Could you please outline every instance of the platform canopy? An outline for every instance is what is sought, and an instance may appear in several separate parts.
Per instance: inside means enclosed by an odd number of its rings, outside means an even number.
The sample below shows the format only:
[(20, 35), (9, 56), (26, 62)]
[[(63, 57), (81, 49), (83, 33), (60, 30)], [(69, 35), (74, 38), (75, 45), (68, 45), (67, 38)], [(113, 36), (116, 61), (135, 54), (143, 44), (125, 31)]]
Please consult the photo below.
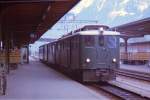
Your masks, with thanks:
[(118, 26), (111, 28), (110, 29), (112, 30), (121, 32), (121, 35), (122, 33), (124, 37), (138, 37), (146, 35), (149, 35), (150, 33), (150, 17), (148, 18), (147, 18), (140, 20), (132, 22)]
[(32, 43), (36, 40), (40, 38), (40, 36), (53, 26), (57, 21), (73, 7), (81, 0), (1, 0), (0, 3), (0, 33), (2, 33), (3, 40), (6, 40), (6, 38), (9, 38), (9, 40), (12, 40), (15, 45), (22, 45)]

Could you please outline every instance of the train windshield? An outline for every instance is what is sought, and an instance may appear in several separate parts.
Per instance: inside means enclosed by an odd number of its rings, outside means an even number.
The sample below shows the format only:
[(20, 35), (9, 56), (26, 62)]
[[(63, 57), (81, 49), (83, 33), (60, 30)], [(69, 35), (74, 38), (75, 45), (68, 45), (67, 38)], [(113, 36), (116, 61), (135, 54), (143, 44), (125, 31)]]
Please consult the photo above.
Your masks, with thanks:
[(84, 36), (84, 40), (85, 46), (94, 46), (94, 36)]
[(107, 43), (106, 44), (108, 48), (116, 48), (117, 44), (117, 40), (116, 36), (107, 36), (106, 39)]

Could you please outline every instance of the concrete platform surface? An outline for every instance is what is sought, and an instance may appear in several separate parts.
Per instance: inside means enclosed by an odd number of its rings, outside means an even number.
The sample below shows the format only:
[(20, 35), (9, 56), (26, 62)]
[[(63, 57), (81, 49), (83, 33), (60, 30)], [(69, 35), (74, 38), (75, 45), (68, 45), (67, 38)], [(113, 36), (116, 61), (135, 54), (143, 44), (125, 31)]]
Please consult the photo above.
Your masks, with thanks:
[(117, 75), (116, 80), (115, 80), (108, 82), (117, 86), (125, 89), (136, 93), (144, 97), (146, 97), (150, 98), (150, 82), (139, 80), (127, 77), (122, 76), (118, 76)]
[(10, 73), (7, 78), (8, 82), (7, 92), (5, 96), (0, 96), (0, 100), (108, 100), (110, 99), (106, 97), (102, 95), (101, 95), (96, 92), (77, 82), (68, 78), (52, 69), (37, 61), (31, 61), (30, 64), (26, 64), (20, 65), (18, 69), (10, 72)]
[(146, 65), (132, 65), (124, 64), (120, 64), (120, 68), (122, 69), (126, 69), (129, 70), (142, 72), (146, 73), (150, 73), (150, 67), (149, 67)]

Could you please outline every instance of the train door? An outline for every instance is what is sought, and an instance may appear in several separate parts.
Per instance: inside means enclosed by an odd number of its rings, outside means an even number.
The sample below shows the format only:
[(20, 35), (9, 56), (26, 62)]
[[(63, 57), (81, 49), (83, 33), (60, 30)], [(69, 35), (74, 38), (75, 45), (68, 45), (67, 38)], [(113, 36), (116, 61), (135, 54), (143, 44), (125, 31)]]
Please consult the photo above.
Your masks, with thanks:
[(59, 53), (58, 48), (58, 42), (56, 42), (55, 53), (56, 57), (55, 61), (57, 62), (54, 63), (58, 64), (59, 64), (58, 58), (59, 60), (59, 56), (58, 53), (59, 55), (58, 51)]
[(44, 54), (45, 56), (44, 50), (44, 46), (42, 46), (42, 59), (44, 62)]
[(71, 39), (69, 39), (71, 38), (67, 39), (67, 47), (66, 45), (67, 49), (67, 67), (70, 67), (71, 65)]
[(52, 45), (52, 49), (53, 53), (52, 51), (53, 57), (52, 56), (53, 60), (53, 64), (57, 64), (56, 61), (56, 53), (57, 53), (56, 49), (57, 51), (56, 47), (56, 43), (53, 43)]
[(64, 54), (65, 58), (64, 61), (64, 66), (67, 67), (68, 67), (68, 61), (67, 63), (68, 59), (68, 50), (69, 52), (67, 45), (67, 38), (64, 42)]
[(79, 65), (79, 36), (74, 36), (76, 37), (72, 37), (71, 42), (71, 68), (74, 69), (78, 69)]
[(105, 37), (104, 35), (100, 35), (96, 37), (96, 63), (99, 68), (107, 68), (108, 59), (109, 55), (108, 53), (108, 49), (106, 48)]
[(44, 61), (47, 61), (48, 59), (48, 54), (47, 49), (47, 45), (45, 45), (44, 48)]
[(39, 56), (40, 60), (43, 60), (43, 49), (42, 45), (39, 49)]

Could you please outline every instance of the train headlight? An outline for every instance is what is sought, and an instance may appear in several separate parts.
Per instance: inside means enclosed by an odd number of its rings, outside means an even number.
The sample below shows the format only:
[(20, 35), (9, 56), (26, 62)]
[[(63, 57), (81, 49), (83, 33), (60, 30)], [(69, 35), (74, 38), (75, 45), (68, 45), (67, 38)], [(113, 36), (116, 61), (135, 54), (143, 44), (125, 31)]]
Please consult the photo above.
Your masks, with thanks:
[(113, 58), (112, 62), (115, 63), (117, 62), (116, 58)]
[(86, 61), (87, 63), (91, 62), (90, 58), (87, 58)]

